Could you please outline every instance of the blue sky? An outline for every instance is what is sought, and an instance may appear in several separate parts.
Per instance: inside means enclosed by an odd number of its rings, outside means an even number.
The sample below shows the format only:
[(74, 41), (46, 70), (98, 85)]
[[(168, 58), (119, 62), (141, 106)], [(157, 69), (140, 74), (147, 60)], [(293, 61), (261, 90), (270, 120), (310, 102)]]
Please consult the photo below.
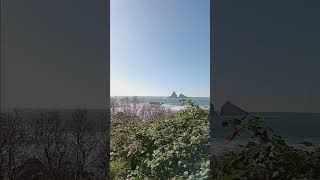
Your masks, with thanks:
[(209, 66), (210, 60), (210, 11), (209, 0), (111, 0), (111, 96), (169, 96), (174, 90), (178, 93), (182, 93), (188, 96), (209, 97), (210, 85), (210, 70)]

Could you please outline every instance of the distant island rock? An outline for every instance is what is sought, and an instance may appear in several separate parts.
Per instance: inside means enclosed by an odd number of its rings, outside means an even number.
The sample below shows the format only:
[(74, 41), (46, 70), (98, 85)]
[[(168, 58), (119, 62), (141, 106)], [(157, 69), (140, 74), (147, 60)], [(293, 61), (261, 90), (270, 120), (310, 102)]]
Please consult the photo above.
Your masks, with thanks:
[(180, 92), (179, 98), (188, 98), (186, 96), (181, 93)]
[(248, 115), (248, 112), (247, 112), (240, 108), (228, 101), (221, 107), (220, 115), (223, 116), (231, 116), (244, 115)]
[(169, 98), (178, 98), (176, 93), (175, 90)]

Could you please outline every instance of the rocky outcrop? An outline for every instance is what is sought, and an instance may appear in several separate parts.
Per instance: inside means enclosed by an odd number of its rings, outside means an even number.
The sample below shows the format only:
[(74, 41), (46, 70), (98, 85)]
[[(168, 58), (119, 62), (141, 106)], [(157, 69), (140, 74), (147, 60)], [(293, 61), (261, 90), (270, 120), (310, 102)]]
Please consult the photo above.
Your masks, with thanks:
[(244, 115), (248, 115), (248, 112), (247, 112), (240, 108), (228, 101), (221, 107), (220, 115), (223, 116), (231, 116)]
[(168, 98), (177, 98), (177, 95), (175, 91), (174, 91), (170, 97)]
[(179, 98), (188, 98), (186, 96), (181, 93), (180, 92)]

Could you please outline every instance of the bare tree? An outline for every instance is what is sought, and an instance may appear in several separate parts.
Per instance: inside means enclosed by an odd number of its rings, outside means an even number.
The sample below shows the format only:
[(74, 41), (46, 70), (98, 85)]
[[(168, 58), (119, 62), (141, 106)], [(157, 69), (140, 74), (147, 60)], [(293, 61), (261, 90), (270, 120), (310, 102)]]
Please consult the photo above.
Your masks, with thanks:
[(96, 166), (98, 174), (97, 180), (98, 179), (104, 180), (109, 178), (109, 159), (110, 161), (109, 152), (109, 138), (107, 133), (103, 132), (100, 136), (99, 139), (99, 143), (97, 147), (96, 162)]
[(79, 109), (73, 113), (73, 127), (71, 128), (71, 132), (74, 157), (73, 158), (74, 167), (76, 172), (76, 177), (78, 178), (83, 176), (89, 172), (90, 172), (90, 167), (92, 167), (95, 160), (93, 156), (94, 151), (96, 148), (98, 143), (97, 134), (95, 130), (93, 129), (94, 125), (93, 122), (89, 122), (87, 116), (87, 110)]
[(119, 108), (119, 103), (117, 98), (115, 97), (111, 97), (110, 100), (110, 113), (111, 115), (115, 115), (117, 111), (118, 106)]
[(70, 158), (71, 152), (70, 141), (68, 137), (68, 133), (65, 130), (61, 125), (61, 120), (59, 117), (58, 112), (47, 112), (49, 113), (39, 115), (41, 116), (37, 120), (36, 127), (34, 133), (34, 137), (36, 157), (37, 157), (44, 163), (47, 170), (52, 176), (63, 176), (70, 173), (70, 163), (71, 159)]
[(170, 108), (163, 106), (159, 105), (146, 104), (142, 105), (139, 111), (139, 115), (142, 119), (147, 120), (155, 120), (162, 119), (166, 117), (172, 116), (174, 113)]
[(19, 114), (16, 110), (14, 112), (2, 114), (1, 116), (0, 125), (0, 178), (4, 178), (7, 177), (8, 179), (12, 179), (14, 175), (14, 170), (21, 162), (22, 157), (23, 159), (23, 149), (20, 148), (24, 145), (26, 139), (25, 138), (24, 130), (22, 126), (22, 119)]

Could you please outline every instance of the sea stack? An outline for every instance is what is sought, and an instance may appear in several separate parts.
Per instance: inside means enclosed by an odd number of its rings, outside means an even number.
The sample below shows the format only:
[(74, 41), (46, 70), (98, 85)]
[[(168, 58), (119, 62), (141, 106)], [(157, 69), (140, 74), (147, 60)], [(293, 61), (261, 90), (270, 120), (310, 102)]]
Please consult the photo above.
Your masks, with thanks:
[(180, 92), (179, 98), (188, 98), (186, 96), (181, 93)]
[(221, 107), (221, 110), (220, 115), (223, 116), (233, 116), (244, 115), (248, 115), (248, 112), (247, 112), (240, 108), (228, 101)]
[(177, 95), (175, 91), (174, 91), (170, 97), (168, 98), (177, 98)]

